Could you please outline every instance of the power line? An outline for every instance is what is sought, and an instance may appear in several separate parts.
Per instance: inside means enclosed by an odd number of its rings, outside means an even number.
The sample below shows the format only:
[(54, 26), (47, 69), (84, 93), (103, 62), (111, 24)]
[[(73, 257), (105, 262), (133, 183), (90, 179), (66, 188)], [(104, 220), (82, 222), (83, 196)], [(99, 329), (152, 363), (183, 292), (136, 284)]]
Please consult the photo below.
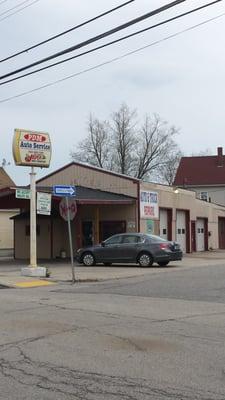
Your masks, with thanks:
[(120, 60), (127, 57), (149, 48), (173, 38), (178, 36), (182, 34), (195, 29), (208, 23), (218, 19), (225, 16), (225, 12), (215, 17), (206, 20), (176, 33), (159, 40), (151, 43), (147, 45), (109, 60), (86, 69), (63, 78), (57, 80), (38, 87), (25, 92), (20, 93), (16, 95), (0, 100), (0, 104), (24, 96), (55, 85), (86, 73), (100, 68), (104, 66)]
[(31, 6), (41, 0), (36, 0), (32, 2), (31, 3), (26, 5), (26, 6), (23, 7), (18, 10), (14, 11), (13, 13), (9, 14), (4, 17), (0, 19), (0, 22), (14, 15), (27, 8)]
[(201, 10), (207, 7), (211, 6), (215, 4), (219, 1), (222, 1), (220, 0), (216, 0), (212, 2), (199, 7), (178, 15), (169, 19), (162, 21), (156, 24), (130, 34), (123, 37), (94, 48), (84, 52), (68, 58), (49, 65), (27, 73), (0, 83), (0, 86), (3, 85), (7, 84), (20, 79), (34, 74), (53, 67), (72, 60), (91, 53), (109, 46), (120, 42), (124, 40), (132, 37), (152, 29), (163, 25), (193, 13)]
[[(1, 76), (0, 75), (0, 80), (16, 74), (23, 71), (40, 64), (73, 51), (90, 44), (94, 42), (102, 39), (117, 32), (127, 28), (144, 20), (158, 14), (171, 8), (188, 0), (176, 0), (161, 7), (138, 17), (127, 22), (114, 28), (80, 43), (73, 46), (65, 49), (52, 55), (37, 61)], [(223, 1), (219, 0), (217, 1)]]
[(62, 36), (75, 30), (83, 26), (87, 25), (87, 24), (96, 20), (125, 6), (135, 1), (136, 0), (130, 0), (120, 5), (100, 14), (90, 19), (71, 28), (53, 36), (47, 39), (29, 47), (24, 49), (5, 58), (0, 60), (0, 63), (4, 62), (17, 56), (27, 52), (38, 47), (51, 41)]
[(9, 9), (0, 14), (0, 17), (19, 7), (25, 4), (25, 3), (29, 3), (31, 1), (29, 0), (24, 0), (24, 1)]

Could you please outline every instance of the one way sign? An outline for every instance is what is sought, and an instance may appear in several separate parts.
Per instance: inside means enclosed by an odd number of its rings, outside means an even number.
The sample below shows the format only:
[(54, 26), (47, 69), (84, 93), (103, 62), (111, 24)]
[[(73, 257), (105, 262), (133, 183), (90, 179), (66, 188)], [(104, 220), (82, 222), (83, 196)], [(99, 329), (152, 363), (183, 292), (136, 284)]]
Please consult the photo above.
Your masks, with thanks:
[(76, 188), (75, 186), (65, 185), (55, 185), (57, 186), (53, 186), (53, 194), (57, 196), (68, 197), (75, 197), (76, 195)]

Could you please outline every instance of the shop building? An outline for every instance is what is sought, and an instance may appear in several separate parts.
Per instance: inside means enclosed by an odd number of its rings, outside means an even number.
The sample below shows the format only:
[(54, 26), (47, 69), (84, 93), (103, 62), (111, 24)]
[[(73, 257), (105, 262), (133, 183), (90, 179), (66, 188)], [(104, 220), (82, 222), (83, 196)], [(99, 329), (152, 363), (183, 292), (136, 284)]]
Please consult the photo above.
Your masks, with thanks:
[[(52, 193), (54, 185), (71, 185), (76, 186), (76, 214), (71, 223), (74, 250), (80, 247), (98, 243), (116, 233), (140, 231), (146, 233), (153, 233), (169, 240), (175, 240), (179, 242), (184, 252), (202, 251), (210, 249), (224, 248), (225, 240), (225, 207), (205, 202), (196, 198), (196, 194), (192, 191), (157, 184), (141, 182), (140, 180), (80, 163), (73, 162), (37, 181), (37, 191)], [(50, 216), (37, 215), (37, 254), (39, 259), (48, 259), (69, 256), (69, 244), (67, 228), (67, 222), (60, 216), (59, 209), (61, 198), (53, 195), (52, 200), (52, 211)], [(0, 208), (4, 209), (7, 206), (13, 209), (20, 208), (20, 213), (12, 218), (14, 225), (14, 248), (15, 258), (29, 258), (30, 223), (29, 216), (29, 200), (15, 199), (15, 190), (8, 189), (0, 193)]]
[[(71, 224), (74, 244), (74, 249), (84, 246), (100, 242), (115, 233), (128, 231), (134, 232), (139, 230), (138, 204), (139, 188), (139, 181), (135, 179), (106, 171), (100, 169), (77, 163), (70, 163), (64, 167), (45, 177), (37, 182), (37, 191), (52, 193), (52, 189), (54, 185), (76, 185), (76, 195), (75, 199), (77, 211), (76, 215)], [(59, 258), (64, 254), (69, 257), (69, 246), (67, 222), (59, 215), (59, 206), (61, 198), (56, 196), (52, 196), (52, 211), (51, 216), (37, 215), (37, 254), (39, 259)], [(20, 259), (29, 257), (30, 222), (29, 217), (29, 200), (21, 200), (15, 198), (15, 191), (9, 189), (6, 195), (0, 193), (0, 203), (3, 207), (7, 204), (20, 208), (21, 213), (13, 218), (14, 223), (15, 253), (15, 257)]]
[(225, 207), (217, 205), (213, 203), (208, 203), (197, 198), (195, 192), (175, 187), (149, 183), (140, 183), (141, 191), (151, 191), (158, 194), (158, 213), (155, 218), (140, 218), (140, 230), (143, 232), (151, 232), (164, 238), (170, 240), (175, 240), (180, 243), (181, 247), (184, 252), (205, 251), (211, 249), (225, 248), (224, 244), (225, 226), (223, 223), (225, 215)]

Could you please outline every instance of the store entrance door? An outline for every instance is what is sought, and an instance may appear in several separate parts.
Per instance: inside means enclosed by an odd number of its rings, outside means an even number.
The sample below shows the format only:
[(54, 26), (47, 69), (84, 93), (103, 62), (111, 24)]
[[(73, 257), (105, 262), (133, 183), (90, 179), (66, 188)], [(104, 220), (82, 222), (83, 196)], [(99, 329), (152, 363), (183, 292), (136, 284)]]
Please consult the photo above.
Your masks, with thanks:
[(93, 244), (93, 221), (82, 221), (82, 247), (92, 246)]
[(100, 239), (101, 241), (105, 240), (111, 236), (115, 234), (125, 233), (126, 231), (126, 222), (124, 221), (101, 221), (100, 224)]

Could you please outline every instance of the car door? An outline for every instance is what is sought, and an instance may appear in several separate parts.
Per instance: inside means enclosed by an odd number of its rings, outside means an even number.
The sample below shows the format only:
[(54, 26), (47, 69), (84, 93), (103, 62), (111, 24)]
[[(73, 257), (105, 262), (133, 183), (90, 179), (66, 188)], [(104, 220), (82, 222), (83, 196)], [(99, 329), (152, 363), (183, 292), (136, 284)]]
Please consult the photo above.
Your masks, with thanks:
[(119, 258), (120, 260), (120, 247), (122, 239), (122, 235), (115, 235), (103, 242), (101, 247), (98, 248), (96, 254), (96, 259), (100, 262), (116, 262)]
[(122, 236), (122, 242), (120, 246), (120, 253), (121, 261), (126, 262), (136, 262), (137, 256), (139, 252), (141, 246), (141, 242), (142, 240), (140, 236), (133, 234), (127, 234)]

